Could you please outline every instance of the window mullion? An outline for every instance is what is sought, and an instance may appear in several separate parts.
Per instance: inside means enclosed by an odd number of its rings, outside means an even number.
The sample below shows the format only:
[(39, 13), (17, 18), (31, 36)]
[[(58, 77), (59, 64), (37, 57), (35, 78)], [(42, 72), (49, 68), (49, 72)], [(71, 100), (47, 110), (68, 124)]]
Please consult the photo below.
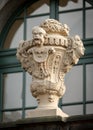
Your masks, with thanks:
[(83, 64), (83, 113), (85, 116), (86, 112), (86, 64)]
[(23, 82), (22, 95), (22, 118), (25, 118), (25, 106), (26, 102), (25, 104), (26, 98), (26, 73), (27, 72), (23, 71)]
[(24, 30), (23, 35), (23, 39), (26, 40), (26, 34), (27, 26), (25, 25), (27, 25), (26, 21), (27, 23), (26, 18), (27, 11), (25, 7), (24, 10)]
[(86, 15), (85, 4), (85, 0), (83, 0), (83, 39), (87, 38), (86, 37)]
[(50, 0), (50, 18), (53, 18), (58, 20), (59, 19), (58, 15), (59, 7), (59, 0)]
[(3, 102), (3, 76), (4, 75), (0, 74), (0, 87), (1, 85), (0, 90), (0, 123), (2, 121), (3, 113), (2, 114)]

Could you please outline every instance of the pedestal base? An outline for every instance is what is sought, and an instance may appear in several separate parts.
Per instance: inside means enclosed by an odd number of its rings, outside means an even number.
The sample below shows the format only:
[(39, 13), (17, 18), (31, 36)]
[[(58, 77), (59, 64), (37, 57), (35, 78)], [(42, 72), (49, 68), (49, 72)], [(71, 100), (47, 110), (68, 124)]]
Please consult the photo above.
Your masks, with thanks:
[(55, 108), (47, 109), (43, 108), (45, 109), (41, 108), (37, 108), (33, 110), (31, 110), (31, 111), (27, 113), (27, 118), (40, 117), (53, 116), (59, 116), (63, 118), (66, 117), (67, 117), (69, 116), (60, 109), (61, 108)]

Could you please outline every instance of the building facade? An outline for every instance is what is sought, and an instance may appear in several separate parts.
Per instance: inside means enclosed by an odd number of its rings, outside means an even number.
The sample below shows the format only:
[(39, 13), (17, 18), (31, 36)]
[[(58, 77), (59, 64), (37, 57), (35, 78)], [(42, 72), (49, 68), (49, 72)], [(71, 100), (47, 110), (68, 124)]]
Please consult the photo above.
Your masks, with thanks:
[(31, 81), (31, 76), (29, 75), (22, 69), (20, 64), (16, 57), (16, 50), (19, 45), (19, 40), (29, 40), (33, 37), (31, 35), (33, 26), (39, 25), (42, 21), (48, 18), (58, 19), (62, 23), (67, 24), (70, 28), (70, 35), (72, 36), (77, 34), (80, 35), (86, 49), (85, 54), (80, 60), (77, 65), (73, 67), (73, 68), (67, 75), (65, 81), (67, 88), (66, 93), (63, 98), (59, 102), (59, 107), (63, 109), (67, 113), (70, 115), (84, 115), (93, 113), (93, 78), (92, 80), (93, 74), (93, 25), (92, 27), (93, 20), (92, 16), (93, 12), (93, 4), (92, 0), (70, 0), (72, 1), (64, 0), (21, 0), (18, 2), (14, 0), (1, 0), (0, 3), (0, 59), (0, 120), (4, 122), (5, 121), (13, 121), (19, 119), (25, 118), (26, 112), (37, 107), (37, 102), (30, 93), (29, 88)]

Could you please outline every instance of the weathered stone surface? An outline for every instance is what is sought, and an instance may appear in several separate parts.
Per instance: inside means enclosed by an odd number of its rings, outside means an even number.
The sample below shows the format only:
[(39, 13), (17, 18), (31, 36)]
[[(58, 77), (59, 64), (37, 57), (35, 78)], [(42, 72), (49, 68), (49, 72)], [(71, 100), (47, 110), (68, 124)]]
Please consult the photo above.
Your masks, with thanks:
[(58, 116), (45, 117), (31, 118), (26, 119), (18, 120), (14, 122), (2, 123), (0, 123), (0, 130), (18, 130), (16, 129), (21, 130), (70, 130), (68, 129), (73, 130), (93, 130), (93, 115), (88, 115), (84, 116), (77, 116), (67, 117), (63, 122), (63, 118)]
[[(85, 50), (82, 42), (79, 36), (77, 35), (73, 37), (70, 37), (69, 34), (69, 27), (65, 24), (63, 24), (56, 20), (52, 19), (47, 19), (43, 22), (42, 22), (40, 26), (37, 26), (33, 27), (32, 33), (33, 35), (33, 39), (30, 41), (21, 41), (17, 50), (17, 57), (20, 61), (22, 65), (23, 68), (31, 75), (32, 75), (32, 82), (30, 87), (31, 89), (32, 94), (37, 100), (39, 105), (38, 106), (39, 110), (42, 109), (46, 110), (47, 107), (48, 111), (50, 108), (54, 109), (54, 108), (58, 110), (58, 104), (59, 98), (63, 96), (65, 92), (66, 88), (64, 82), (64, 78), (66, 73), (71, 69), (73, 65), (77, 64), (77, 63), (82, 55), (84, 55), (84, 50)], [(62, 112), (60, 115), (64, 117), (68, 115)], [(48, 114), (47, 112), (46, 115)]]

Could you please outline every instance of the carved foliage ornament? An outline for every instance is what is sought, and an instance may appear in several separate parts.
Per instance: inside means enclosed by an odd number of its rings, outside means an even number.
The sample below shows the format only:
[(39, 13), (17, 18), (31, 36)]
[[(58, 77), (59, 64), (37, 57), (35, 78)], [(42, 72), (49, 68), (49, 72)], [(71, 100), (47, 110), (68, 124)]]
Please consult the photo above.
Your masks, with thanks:
[(33, 96), (36, 97), (39, 102), (40, 102), (39, 95), (46, 94), (46, 92), (49, 96), (48, 100), (50, 101), (48, 102), (54, 102), (53, 95), (57, 95), (59, 98), (62, 97), (65, 92), (64, 77), (67, 72), (71, 69), (73, 65), (77, 64), (78, 61), (81, 56), (84, 55), (84, 50), (85, 50), (82, 42), (79, 36), (77, 35), (74, 37), (70, 37), (69, 34), (69, 28), (66, 24), (62, 24), (58, 21), (53, 19), (47, 19), (43, 22), (42, 22), (40, 26), (37, 26), (33, 27), (32, 31), (33, 39), (29, 41), (20, 41), (19, 46), (17, 50), (17, 54), (16, 54), (18, 59), (21, 63), (23, 68), (24, 69), (32, 76), (31, 91)]

